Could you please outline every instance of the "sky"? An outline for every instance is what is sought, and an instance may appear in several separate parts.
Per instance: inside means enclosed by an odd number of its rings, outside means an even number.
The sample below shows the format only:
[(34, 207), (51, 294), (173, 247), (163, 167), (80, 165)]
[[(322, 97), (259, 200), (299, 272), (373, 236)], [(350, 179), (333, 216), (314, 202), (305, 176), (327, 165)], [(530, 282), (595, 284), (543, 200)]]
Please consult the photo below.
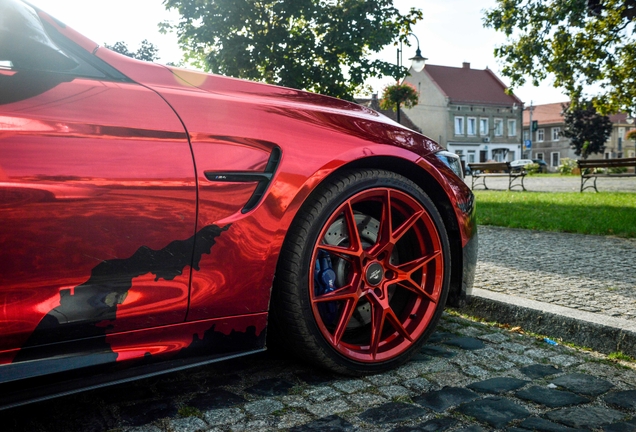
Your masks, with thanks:
[[(419, 40), (422, 55), (428, 59), (427, 63), (446, 66), (461, 67), (463, 62), (470, 62), (471, 68), (482, 69), (488, 67), (496, 73), (505, 84), (510, 81), (500, 75), (501, 66), (493, 53), (495, 47), (505, 41), (504, 36), (491, 29), (484, 28), (482, 22), (484, 11), (494, 7), (496, 0), (394, 0), (394, 5), (404, 14), (413, 6), (422, 9), (424, 18), (414, 26), (413, 32)], [(161, 0), (110, 0), (106, 3), (92, 0), (29, 0), (29, 1), (99, 44), (113, 44), (118, 41), (124, 41), (132, 51), (136, 50), (144, 38), (159, 48), (159, 63), (179, 62), (182, 56), (175, 34), (159, 34), (157, 23), (164, 21), (179, 22), (179, 13), (165, 10)], [(538, 87), (528, 84), (513, 91), (526, 105), (563, 102), (569, 99), (559, 90), (553, 88), (551, 80), (547, 80)], [(390, 46), (376, 56), (386, 61), (396, 62), (397, 47)], [(406, 67), (410, 64), (409, 58), (415, 55), (416, 39), (410, 36), (412, 47), (404, 46), (403, 63)], [(374, 91), (380, 93), (384, 86), (392, 82), (392, 78), (368, 81)]]

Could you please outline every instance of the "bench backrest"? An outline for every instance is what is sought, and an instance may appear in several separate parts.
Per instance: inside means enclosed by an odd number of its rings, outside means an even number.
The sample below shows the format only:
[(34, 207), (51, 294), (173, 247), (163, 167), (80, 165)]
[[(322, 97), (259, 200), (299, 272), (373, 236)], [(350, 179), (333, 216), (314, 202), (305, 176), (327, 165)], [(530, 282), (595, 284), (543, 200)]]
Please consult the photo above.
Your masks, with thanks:
[(621, 167), (625, 167), (636, 166), (636, 158), (623, 158), (619, 159), (607, 159), (585, 160), (577, 160), (578, 168), (600, 168)]
[(468, 165), (471, 170), (488, 171), (505, 171), (511, 169), (509, 162), (483, 162), (481, 163), (469, 163)]

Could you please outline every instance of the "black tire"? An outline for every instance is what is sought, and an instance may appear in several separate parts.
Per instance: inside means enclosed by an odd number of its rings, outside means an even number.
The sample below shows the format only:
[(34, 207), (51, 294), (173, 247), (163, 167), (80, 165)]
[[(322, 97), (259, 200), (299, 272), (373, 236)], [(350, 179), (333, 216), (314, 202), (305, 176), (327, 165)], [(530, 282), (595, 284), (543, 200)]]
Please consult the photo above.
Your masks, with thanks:
[[(270, 310), (270, 332), (275, 339), (279, 348), (316, 365), (342, 374), (357, 375), (380, 372), (400, 366), (419, 350), (434, 330), (441, 316), (449, 290), (450, 272), (450, 249), (445, 226), (433, 202), (415, 183), (395, 173), (381, 170), (358, 170), (345, 172), (325, 182), (310, 196), (298, 213), (286, 237), (278, 263)], [(353, 210), (353, 205), (374, 206), (373, 200), (355, 202), (353, 198), (378, 191), (388, 190), (387, 197), (385, 208), (393, 209), (393, 204), (408, 217), (409, 208), (403, 201), (415, 207), (415, 225), (391, 246), (391, 257), (382, 256), (386, 263), (382, 286), (386, 295), (384, 309), (372, 302), (373, 293), (368, 292), (351, 303), (317, 303), (319, 295), (314, 293), (321, 285), (309, 276), (317, 271), (316, 257), (334, 223), (335, 212), (343, 203), (352, 202), (351, 213), (359, 232), (370, 227), (361, 227), (359, 212)], [(390, 283), (391, 278), (399, 277), (392, 269), (402, 264), (393, 257), (402, 254), (407, 265), (423, 259), (428, 242), (439, 249), (429, 263), (423, 265), (420, 287), (423, 291), (434, 285), (430, 294), (438, 301), (426, 304), (428, 297), (417, 292), (411, 283)], [(363, 341), (359, 345), (359, 354), (343, 353), (346, 338), (369, 337), (368, 353), (365, 354)], [(374, 263), (357, 272), (350, 271), (352, 280), (359, 276), (362, 281), (356, 289), (352, 281), (350, 290), (370, 289), (371, 267)], [(370, 322), (364, 325), (364, 319), (355, 322), (344, 313), (347, 304), (353, 304), (353, 315), (368, 311)], [(331, 321), (323, 318), (321, 304), (337, 306), (336, 319)], [(395, 325), (392, 317), (373, 318), (390, 309), (401, 324)], [(337, 327), (331, 336), (327, 325), (342, 326), (342, 339), (336, 339)], [(379, 244), (383, 234), (376, 233), (376, 240)], [(346, 224), (346, 215), (336, 221), (344, 220), (338, 226)], [(394, 223), (400, 212), (388, 219)], [(391, 328), (394, 335), (381, 340), (385, 334), (391, 334)], [(391, 224), (378, 223), (383, 229)], [(379, 351), (384, 342), (386, 353)], [(427, 232), (434, 240), (425, 240)], [(370, 206), (365, 212), (372, 214)], [(391, 342), (396, 347), (389, 349)], [(420, 228), (426, 223), (426, 230)], [(374, 345), (374, 331), (377, 341)], [(329, 220), (330, 226), (324, 227)], [(429, 283), (435, 277), (434, 284)], [(368, 303), (365, 310), (364, 301)]]

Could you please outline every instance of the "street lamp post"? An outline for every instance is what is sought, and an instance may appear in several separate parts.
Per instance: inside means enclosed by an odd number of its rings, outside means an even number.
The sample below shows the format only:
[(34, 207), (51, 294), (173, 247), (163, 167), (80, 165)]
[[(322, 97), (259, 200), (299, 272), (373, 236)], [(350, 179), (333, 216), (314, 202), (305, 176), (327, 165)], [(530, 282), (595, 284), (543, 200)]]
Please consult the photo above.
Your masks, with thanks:
[[(415, 34), (410, 33), (406, 36), (412, 36), (416, 38), (417, 42), (417, 46), (416, 53), (414, 57), (409, 58), (412, 62), (411, 66), (416, 72), (420, 72), (424, 68), (426, 59), (428, 58), (424, 58), (421, 54), (419, 39)], [(402, 53), (403, 55), (402, 41), (400, 41), (400, 48), (397, 49), (397, 66), (403, 66)]]
[[(424, 58), (421, 54), (419, 39), (415, 34), (411, 33), (406, 35), (416, 37), (417, 43), (416, 55), (408, 59), (412, 61), (411, 66), (416, 72), (422, 71), (425, 65), (426, 58)], [(402, 60), (403, 48), (402, 41), (400, 41), (400, 46), (397, 50), (397, 58), (396, 62), (398, 67), (403, 66), (403, 58)], [(397, 113), (397, 122), (400, 123), (400, 110), (398, 106)]]

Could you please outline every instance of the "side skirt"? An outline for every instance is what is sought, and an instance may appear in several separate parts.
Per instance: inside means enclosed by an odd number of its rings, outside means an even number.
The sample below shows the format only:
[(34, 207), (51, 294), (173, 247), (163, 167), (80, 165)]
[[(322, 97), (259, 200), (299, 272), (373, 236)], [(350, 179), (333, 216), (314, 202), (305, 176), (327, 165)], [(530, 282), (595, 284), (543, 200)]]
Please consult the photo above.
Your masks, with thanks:
[(254, 354), (266, 351), (266, 347), (261, 349), (222, 356), (212, 356), (208, 358), (193, 358), (189, 360), (177, 360), (158, 364), (132, 368), (112, 373), (92, 376), (88, 378), (83, 378), (44, 385), (31, 389), (23, 389), (8, 395), (0, 396), (0, 411), (20, 406), (65, 396), (109, 386), (120, 384), (200, 366)]
[[(105, 340), (110, 352), (90, 353), (90, 340), (73, 341), (56, 350), (54, 345), (30, 348), (33, 359), (0, 366), (0, 376), (4, 382), (0, 387), (0, 410), (107, 386), (118, 384), (261, 352), (265, 350), (267, 313), (263, 313), (180, 324), (146, 330), (109, 335)], [(104, 358), (111, 358), (109, 362), (103, 363)]]

